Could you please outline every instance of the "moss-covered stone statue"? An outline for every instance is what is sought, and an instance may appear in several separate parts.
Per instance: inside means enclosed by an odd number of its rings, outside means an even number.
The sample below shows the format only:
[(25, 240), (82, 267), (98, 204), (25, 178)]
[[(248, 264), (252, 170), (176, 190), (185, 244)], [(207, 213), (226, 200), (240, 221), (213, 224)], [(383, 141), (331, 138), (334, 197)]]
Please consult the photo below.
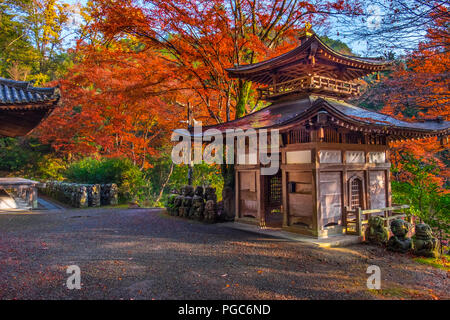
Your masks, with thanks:
[(87, 190), (88, 196), (88, 203), (89, 207), (97, 207), (101, 205), (100, 185), (98, 184), (94, 184), (90, 185), (85, 185)]
[(216, 203), (217, 203), (217, 200), (216, 189), (212, 187), (206, 187), (205, 192), (205, 201), (212, 200)]
[(179, 216), (179, 210), (182, 205), (183, 200), (183, 196), (184, 195), (180, 194), (176, 196), (175, 196), (173, 208), (173, 215), (175, 216)]
[(207, 200), (206, 203), (204, 213), (204, 221), (209, 223), (213, 223), (216, 222), (217, 218), (217, 205), (215, 201), (213, 200)]
[(432, 235), (432, 231), (429, 225), (422, 223), (415, 225), (415, 234), (413, 237), (413, 245), (414, 249), (413, 250), (414, 254), (421, 256), (430, 257), (436, 257), (440, 254), (438, 253), (439, 247), (439, 243), (437, 239)]
[(184, 217), (188, 217), (189, 215), (190, 209), (192, 205), (192, 198), (194, 194), (194, 190), (192, 186), (187, 185), (183, 187), (182, 192), (182, 201), (181, 205), (179, 209), (179, 216)]
[(203, 196), (203, 187), (199, 186), (198, 185), (195, 189), (194, 195), (192, 199), (192, 204), (189, 215), (189, 218), (199, 220), (203, 220), (204, 214), (204, 208), (205, 204)]
[(235, 217), (235, 191), (230, 187), (224, 187), (224, 188), (222, 192), (223, 212), (224, 217), (223, 217), (225, 221), (233, 221)]
[(411, 249), (412, 245), (411, 239), (406, 236), (410, 228), (409, 223), (401, 219), (396, 219), (391, 222), (390, 226), (393, 236), (389, 240), (387, 244), (387, 249), (391, 251), (399, 252), (404, 253), (408, 252)]
[(379, 216), (374, 216), (369, 218), (369, 223), (368, 227), (366, 231), (365, 237), (368, 242), (379, 245), (385, 245), (387, 244), (389, 235), (388, 230), (384, 225), (384, 220)]

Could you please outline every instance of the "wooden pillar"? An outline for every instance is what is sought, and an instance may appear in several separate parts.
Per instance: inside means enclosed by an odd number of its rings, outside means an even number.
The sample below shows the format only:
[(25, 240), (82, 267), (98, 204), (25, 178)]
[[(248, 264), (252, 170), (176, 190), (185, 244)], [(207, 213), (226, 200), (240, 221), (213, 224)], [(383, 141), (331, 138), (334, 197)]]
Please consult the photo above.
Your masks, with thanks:
[(287, 173), (285, 169), (279, 169), (282, 170), (282, 206), (283, 222), (281, 226), (286, 227), (290, 225), (288, 207), (288, 196), (287, 183)]
[(342, 197), (342, 222), (344, 226), (345, 220), (345, 208), (348, 204), (348, 183), (347, 166), (346, 162), (347, 162), (346, 156), (346, 152), (344, 149), (342, 152), (342, 162), (343, 166), (342, 177), (341, 185)]
[(266, 176), (265, 176), (261, 174), (261, 170), (260, 170), (256, 173), (257, 177), (256, 176), (258, 182), (259, 180), (259, 188), (258, 192), (259, 198), (259, 207), (260, 213), (259, 211), (260, 222), (260, 226), (264, 228), (266, 227), (266, 193), (265, 195), (266, 187), (266, 183), (265, 185), (266, 180)]
[[(387, 208), (388, 207), (392, 206), (392, 198), (391, 183), (390, 170), (390, 166), (389, 169), (386, 170), (385, 181), (386, 202), (386, 204)], [(390, 157), (389, 150), (386, 150), (385, 152), (386, 162), (390, 164)]]
[(312, 170), (312, 186), (313, 198), (312, 196), (313, 204), (313, 214), (312, 218), (313, 230), (313, 234), (318, 237), (322, 228), (322, 215), (320, 201), (320, 169), (318, 149), (316, 148), (311, 149), (313, 157), (312, 162), (315, 166)]
[(239, 175), (239, 171), (237, 170), (235, 170), (235, 220), (239, 219), (240, 217), (240, 186)]
[(321, 228), (322, 228), (322, 215), (320, 201), (320, 181), (319, 170), (320, 169), (316, 168), (312, 170), (312, 184), (313, 198), (312, 196), (313, 204), (313, 213), (312, 217), (313, 233), (315, 236), (319, 236)]
[[(370, 180), (369, 169), (365, 169), (364, 171), (365, 195), (364, 197), (366, 202), (366, 209), (373, 209), (371, 208), (370, 193)], [(368, 164), (369, 164), (369, 153), (367, 149), (365, 151), (365, 163)]]
[(255, 175), (256, 183), (257, 203), (257, 216), (260, 222), (260, 227), (261, 225), (263, 216), (262, 209), (262, 198), (261, 185), (261, 181), (260, 176), (261, 178), (260, 170), (255, 170), (257, 171), (253, 171)]
[(278, 74), (276, 71), (273, 75), (272, 73), (272, 79), (273, 91), (275, 94), (278, 93), (279, 89), (278, 91), (278, 85), (277, 87), (278, 81)]

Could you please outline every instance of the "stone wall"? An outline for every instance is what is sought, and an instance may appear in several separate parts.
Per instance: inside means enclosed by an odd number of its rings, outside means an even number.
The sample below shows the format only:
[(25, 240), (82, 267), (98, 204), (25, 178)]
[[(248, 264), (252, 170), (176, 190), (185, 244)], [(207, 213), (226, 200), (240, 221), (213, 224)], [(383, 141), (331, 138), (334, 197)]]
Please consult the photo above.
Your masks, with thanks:
[(84, 184), (72, 183), (57, 181), (48, 181), (39, 186), (39, 191), (61, 202), (77, 208), (92, 207), (97, 207), (101, 205), (118, 205), (118, 188), (116, 184)]

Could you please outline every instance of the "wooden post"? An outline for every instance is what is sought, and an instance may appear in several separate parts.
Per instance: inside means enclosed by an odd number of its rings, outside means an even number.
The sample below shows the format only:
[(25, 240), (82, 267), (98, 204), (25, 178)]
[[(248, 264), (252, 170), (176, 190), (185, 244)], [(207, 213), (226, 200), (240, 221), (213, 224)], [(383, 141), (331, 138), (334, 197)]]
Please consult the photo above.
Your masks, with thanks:
[(342, 224), (344, 229), (344, 233), (347, 234), (347, 206), (345, 205), (344, 204), (342, 212), (343, 210)]
[(322, 218), (320, 195), (320, 178), (319, 169), (313, 169), (312, 171), (312, 175), (313, 203), (313, 214), (312, 219), (313, 229), (314, 235), (319, 236), (322, 228)]
[(280, 168), (281, 171), (282, 169), (282, 206), (283, 222), (281, 226), (286, 227), (290, 225), (288, 214), (288, 199), (287, 180), (287, 175), (286, 170)]
[(356, 220), (357, 232), (358, 236), (362, 236), (362, 211), (361, 207), (358, 207), (356, 213)]
[(35, 186), (32, 187), (31, 196), (31, 205), (32, 209), (37, 209), (38, 207), (38, 198), (37, 187)]
[(265, 199), (266, 193), (265, 195), (266, 186), (265, 184), (266, 180), (266, 176), (261, 175), (261, 170), (259, 170), (256, 174), (259, 187), (258, 192), (259, 197), (258, 202), (259, 200), (259, 206), (260, 224), (261, 228), (266, 228), (266, 206)]
[(235, 170), (235, 221), (239, 219), (240, 217), (240, 190), (239, 171), (237, 170)]

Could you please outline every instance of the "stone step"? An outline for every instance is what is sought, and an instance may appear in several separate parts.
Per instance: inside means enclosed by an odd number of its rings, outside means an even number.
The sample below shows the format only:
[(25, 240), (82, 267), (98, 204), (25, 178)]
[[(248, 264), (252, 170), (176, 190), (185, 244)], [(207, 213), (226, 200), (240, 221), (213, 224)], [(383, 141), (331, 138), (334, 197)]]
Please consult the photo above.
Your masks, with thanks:
[(334, 235), (327, 238), (321, 238), (319, 239), (298, 234), (281, 230), (273, 229), (263, 229), (257, 226), (243, 223), (235, 222), (218, 223), (217, 226), (224, 227), (267, 236), (272, 237), (293, 241), (299, 242), (308, 243), (312, 245), (324, 248), (339, 247), (343, 247), (355, 244), (361, 243), (362, 241), (361, 237), (357, 236), (349, 235)]

